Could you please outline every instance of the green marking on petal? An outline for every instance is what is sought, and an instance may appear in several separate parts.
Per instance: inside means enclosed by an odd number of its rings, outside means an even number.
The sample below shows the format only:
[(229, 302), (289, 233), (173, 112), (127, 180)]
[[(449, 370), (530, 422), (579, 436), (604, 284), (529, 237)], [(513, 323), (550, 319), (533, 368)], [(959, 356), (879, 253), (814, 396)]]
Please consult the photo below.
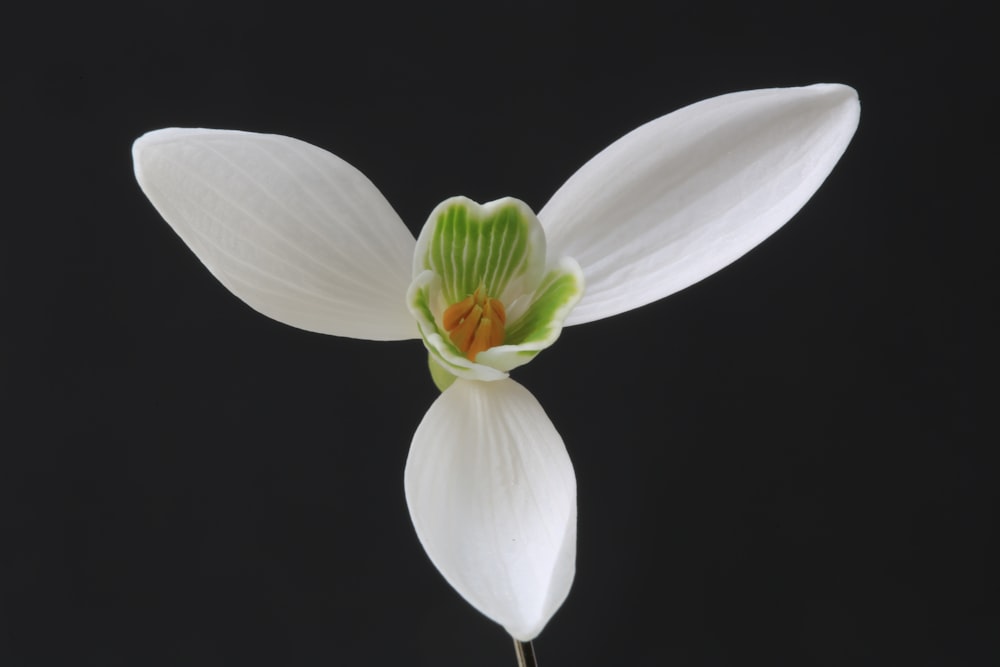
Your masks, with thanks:
[(418, 238), (414, 258), (414, 276), (406, 300), (429, 354), (432, 377), (442, 391), (456, 377), (481, 381), (494, 381), (507, 377), (507, 372), (525, 363), (557, 340), (566, 317), (583, 294), (584, 282), (581, 268), (569, 257), (545, 269), (545, 235), (536, 217), (524, 203), (508, 197), (481, 206), (463, 197), (453, 197), (436, 207)]
[(436, 361), (433, 354), (428, 354), (428, 366), (433, 381), (437, 388), (442, 392), (446, 390), (458, 378), (446, 370)]
[(521, 293), (533, 291), (544, 269), (545, 255), (544, 233), (534, 214), (524, 203), (510, 197), (481, 205), (463, 197), (452, 197), (435, 208), (418, 239), (414, 265), (414, 276), (425, 270), (431, 270), (441, 278), (441, 289), (448, 306), (455, 303), (482, 287), (489, 296), (503, 300), (514, 291)]
[(507, 339), (504, 345), (489, 349), (479, 354), (477, 361), (505, 371), (509, 371), (528, 362), (541, 351), (552, 345), (559, 338), (563, 322), (583, 294), (584, 282), (582, 271), (576, 261), (570, 258), (563, 258), (558, 265), (549, 271), (531, 298), (531, 302), (523, 314), (510, 324), (507, 330)]
[[(416, 319), (419, 332), (432, 359), (440, 368), (442, 372), (467, 379), (487, 381), (499, 380), (507, 377), (507, 373), (492, 367), (472, 362), (465, 358), (439, 327), (431, 305), (435, 293), (440, 290), (440, 278), (431, 271), (424, 271), (415, 278), (408, 291), (407, 302), (411, 313)], [(441, 386), (435, 376), (435, 383)]]
[(583, 294), (583, 281), (582, 272), (574, 260), (564, 260), (559, 266), (548, 273), (537, 290), (527, 311), (507, 328), (507, 344), (516, 345), (544, 341), (552, 335), (553, 329), (557, 330), (561, 329), (563, 320)]

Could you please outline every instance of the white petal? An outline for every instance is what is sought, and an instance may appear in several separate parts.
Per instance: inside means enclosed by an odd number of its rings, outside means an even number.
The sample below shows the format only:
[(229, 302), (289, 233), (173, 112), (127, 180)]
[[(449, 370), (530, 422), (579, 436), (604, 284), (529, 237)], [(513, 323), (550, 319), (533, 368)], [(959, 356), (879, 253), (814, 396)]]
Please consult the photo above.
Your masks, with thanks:
[(530, 392), (512, 380), (481, 382), (458, 379), (435, 401), (415, 433), (405, 472), (406, 497), (417, 534), (434, 565), (465, 600), (524, 642), (536, 636), (566, 598), (574, 577), (576, 540), (576, 491), (574, 471), (560, 436)]
[(173, 128), (148, 133), (137, 140), (132, 148), (137, 181), (158, 211), (220, 281), (255, 310), (287, 324), (320, 333), (379, 340), (417, 338), (419, 333), (405, 303), (415, 239), (379, 191), (361, 172), (329, 152), (289, 137), (233, 131)]
[(807, 87), (750, 91), (720, 96), (686, 107), (642, 126), (618, 140), (587, 163), (562, 186), (538, 215), (546, 231), (550, 256), (573, 256), (582, 266), (588, 289), (565, 324), (578, 324), (624, 312), (663, 297), (701, 280), (742, 256), (789, 220), (821, 185), (849, 143), (858, 123), (859, 107), (856, 91), (844, 85), (822, 84)]

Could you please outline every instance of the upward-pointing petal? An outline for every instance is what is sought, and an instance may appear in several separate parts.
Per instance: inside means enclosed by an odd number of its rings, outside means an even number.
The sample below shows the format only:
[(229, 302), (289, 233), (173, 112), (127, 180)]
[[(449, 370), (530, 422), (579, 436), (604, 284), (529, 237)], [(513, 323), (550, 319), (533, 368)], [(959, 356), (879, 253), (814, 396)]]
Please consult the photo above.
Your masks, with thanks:
[(526, 642), (536, 636), (567, 597), (575, 571), (576, 525), (576, 489), (574, 472), (561, 438), (532, 394), (511, 379), (483, 382), (458, 379), (436, 399), (415, 433), (405, 471), (406, 497), (417, 535), (433, 563), (452, 586), (477, 609), (502, 626), (514, 637)]
[(587, 163), (559, 189), (538, 216), (546, 232), (550, 256), (572, 256), (581, 265), (588, 288), (565, 324), (578, 324), (614, 315), (659, 299), (703, 279), (745, 254), (791, 218), (822, 184), (849, 143), (858, 123), (859, 107), (856, 91), (844, 85), (821, 84), (807, 87), (750, 91), (720, 96), (684, 108), (653, 121), (622, 137)]
[(173, 128), (150, 132), (134, 142), (133, 156), (137, 181), (154, 206), (206, 266), (231, 291), (256, 310), (289, 325), (321, 333), (377, 340), (417, 338), (419, 333), (405, 303), (415, 239), (379, 191), (361, 172), (331, 153), (290, 137), (233, 131)]

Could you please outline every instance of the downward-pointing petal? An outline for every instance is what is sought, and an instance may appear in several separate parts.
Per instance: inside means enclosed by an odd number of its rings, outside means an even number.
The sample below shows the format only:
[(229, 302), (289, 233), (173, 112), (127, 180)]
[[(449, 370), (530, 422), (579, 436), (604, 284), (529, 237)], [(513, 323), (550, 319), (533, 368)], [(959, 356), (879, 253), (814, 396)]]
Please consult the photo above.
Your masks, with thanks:
[(244, 132), (174, 128), (148, 133), (134, 142), (133, 155), (138, 182), (155, 207), (207, 267), (226, 287), (256, 310), (292, 326), (323, 333), (378, 340), (418, 338), (416, 327), (405, 303), (415, 239), (373, 184), (355, 168), (328, 152), (293, 138)]
[(635, 308), (678, 291), (715, 272), (746, 253), (790, 219), (821, 185), (849, 143), (858, 123), (859, 107), (856, 91), (843, 85), (822, 84), (801, 88), (759, 90), (725, 95), (700, 102), (648, 123), (621, 138), (582, 167), (559, 189), (538, 216), (546, 231), (550, 256), (572, 256), (581, 264), (587, 285), (586, 292), (565, 323), (574, 324), (596, 320)]
[(435, 401), (415, 433), (405, 472), (406, 497), (417, 534), (434, 565), (466, 600), (523, 642), (536, 636), (566, 598), (575, 572), (576, 496), (574, 472), (562, 440), (532, 394), (512, 380), (481, 382), (458, 379)]

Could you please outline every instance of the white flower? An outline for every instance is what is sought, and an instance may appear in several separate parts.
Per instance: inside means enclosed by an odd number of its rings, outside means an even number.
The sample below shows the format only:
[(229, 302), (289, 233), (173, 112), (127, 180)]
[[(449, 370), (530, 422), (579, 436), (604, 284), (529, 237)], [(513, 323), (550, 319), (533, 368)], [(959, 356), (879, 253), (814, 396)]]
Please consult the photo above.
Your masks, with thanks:
[(575, 476), (562, 440), (532, 394), (506, 375), (556, 340), (562, 327), (608, 317), (665, 297), (721, 269), (754, 247), (792, 217), (824, 181), (852, 138), (860, 113), (856, 94), (850, 87), (825, 85), (734, 93), (700, 102), (643, 125), (605, 149), (570, 178), (536, 216), (520, 200), (506, 199), (480, 206), (463, 198), (450, 198), (434, 210), (417, 241), (366, 176), (333, 154), (292, 138), (232, 131), (165, 128), (142, 136), (133, 147), (136, 176), (147, 197), (214, 276), (254, 309), (289, 325), (316, 332), (375, 340), (423, 338), (430, 353), (432, 372), (442, 391), (415, 432), (405, 474), (406, 495), (416, 532), (434, 564), (467, 601), (522, 641), (535, 637), (567, 596), (574, 574), (576, 530)]

